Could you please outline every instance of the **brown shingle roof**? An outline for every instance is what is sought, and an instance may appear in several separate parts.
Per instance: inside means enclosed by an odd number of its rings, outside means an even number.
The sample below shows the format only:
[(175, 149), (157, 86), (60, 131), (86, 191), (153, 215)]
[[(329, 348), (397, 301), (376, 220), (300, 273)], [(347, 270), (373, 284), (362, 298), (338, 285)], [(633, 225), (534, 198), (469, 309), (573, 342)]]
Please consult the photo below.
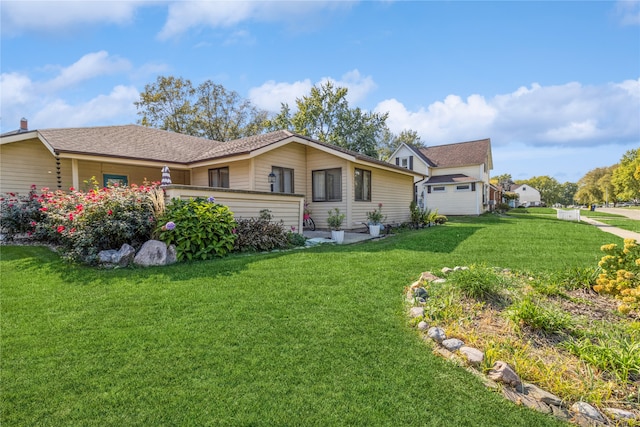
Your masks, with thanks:
[(449, 174), (451, 175), (446, 175), (432, 176), (425, 182), (431, 185), (435, 184), (454, 183), (477, 182), (478, 179), (462, 174)]
[(407, 172), (404, 168), (352, 151), (330, 144), (321, 142), (305, 136), (282, 130), (224, 142), (215, 141), (137, 125), (78, 128), (44, 129), (35, 131), (58, 153), (69, 153), (155, 161), (188, 164), (196, 162), (210, 160), (248, 153), (292, 137), (302, 139), (354, 157), (359, 160), (377, 164)]
[(122, 126), (114, 126), (79, 128), (46, 129), (38, 130), (38, 132), (54, 150), (61, 153), (65, 152), (125, 158), (164, 161), (169, 162), (186, 163), (195, 158), (198, 154), (208, 150), (215, 146), (223, 143), (162, 130), (136, 125), (126, 125)]
[(480, 140), (435, 146), (426, 147), (419, 150), (435, 167), (456, 167), (486, 163), (489, 164), (490, 160), (490, 138)]

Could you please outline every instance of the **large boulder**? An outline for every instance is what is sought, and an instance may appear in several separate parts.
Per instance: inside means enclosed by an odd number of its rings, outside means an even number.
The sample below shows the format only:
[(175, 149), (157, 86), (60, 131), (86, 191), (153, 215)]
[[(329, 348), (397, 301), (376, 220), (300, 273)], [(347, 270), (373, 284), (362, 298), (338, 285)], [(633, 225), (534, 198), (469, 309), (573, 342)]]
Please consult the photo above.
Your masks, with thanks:
[(133, 260), (135, 255), (135, 250), (132, 246), (124, 243), (119, 250), (103, 250), (98, 253), (98, 262), (106, 267), (125, 267), (129, 265)]
[(168, 247), (165, 243), (157, 240), (150, 240), (144, 243), (134, 258), (134, 264), (142, 266), (159, 266), (168, 265), (176, 262), (176, 254), (175, 247), (172, 245)]

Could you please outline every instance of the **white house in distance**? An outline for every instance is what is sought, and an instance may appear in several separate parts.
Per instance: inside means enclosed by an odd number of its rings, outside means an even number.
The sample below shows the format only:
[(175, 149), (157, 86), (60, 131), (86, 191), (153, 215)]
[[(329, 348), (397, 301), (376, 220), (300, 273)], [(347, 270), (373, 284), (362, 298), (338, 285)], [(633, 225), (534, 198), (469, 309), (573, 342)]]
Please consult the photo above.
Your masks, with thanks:
[(403, 143), (392, 154), (389, 161), (397, 165), (426, 175), (425, 179), (415, 178), (415, 198), (419, 206), (424, 209), (430, 209), (444, 215), (480, 215), (491, 208), (490, 193), (490, 170), (493, 169), (490, 138), (479, 140), (441, 145), (417, 149)]
[(540, 192), (536, 189), (526, 184), (515, 184), (510, 187), (510, 191), (518, 194), (519, 199), (511, 202), (515, 204), (518, 203), (514, 207), (520, 206), (529, 207), (541, 206), (541, 199)]

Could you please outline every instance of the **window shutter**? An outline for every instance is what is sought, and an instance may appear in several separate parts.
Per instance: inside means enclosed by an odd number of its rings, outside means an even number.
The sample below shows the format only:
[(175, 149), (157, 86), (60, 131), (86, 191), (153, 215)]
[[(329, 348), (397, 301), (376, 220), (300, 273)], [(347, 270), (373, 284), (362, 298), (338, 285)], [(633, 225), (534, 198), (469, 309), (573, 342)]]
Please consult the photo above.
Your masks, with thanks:
[(400, 161), (399, 157), (396, 157), (395, 162), (398, 167), (400, 165)]
[(409, 159), (409, 169), (413, 170), (413, 156), (410, 156)]
[(431, 191), (431, 187), (429, 184), (427, 187), (427, 193), (429, 193), (430, 195)]
[(476, 191), (476, 183), (471, 183), (471, 191)]

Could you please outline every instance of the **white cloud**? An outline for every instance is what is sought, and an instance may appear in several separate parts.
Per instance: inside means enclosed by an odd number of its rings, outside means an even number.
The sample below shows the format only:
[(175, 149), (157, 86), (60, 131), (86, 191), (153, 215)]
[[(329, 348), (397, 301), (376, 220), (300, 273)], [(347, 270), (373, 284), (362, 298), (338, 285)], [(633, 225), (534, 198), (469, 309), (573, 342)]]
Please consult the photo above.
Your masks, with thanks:
[[(166, 23), (158, 35), (162, 41), (179, 35), (193, 28), (209, 27), (216, 28), (228, 28), (239, 24), (245, 21), (274, 22), (286, 23), (289, 27), (295, 26), (299, 28), (303, 21), (302, 28), (308, 28), (313, 25), (318, 18), (317, 13), (322, 10), (332, 10), (350, 8), (352, 2), (328, 1), (220, 1), (213, 2), (192, 1), (174, 2), (169, 5), (169, 11)], [(310, 21), (304, 17), (309, 17)]]
[(615, 12), (623, 26), (632, 25), (640, 25), (640, 0), (620, 0), (616, 2)]
[(2, 33), (6, 35), (15, 35), (27, 32), (64, 32), (78, 25), (87, 25), (104, 23), (125, 25), (132, 22), (137, 8), (142, 5), (147, 5), (152, 3), (147, 1), (132, 1), (78, 0), (56, 1), (24, 1), (11, 0), (0, 2)]
[(61, 99), (56, 99), (49, 102), (41, 109), (35, 113), (30, 123), (36, 124), (41, 123), (46, 123), (48, 127), (67, 127), (90, 126), (112, 124), (123, 124), (121, 117), (135, 117), (136, 109), (133, 103), (139, 99), (139, 92), (134, 86), (119, 86), (115, 87), (108, 95), (99, 95), (89, 101), (72, 105)]
[(107, 74), (115, 74), (127, 71), (132, 67), (129, 61), (121, 58), (110, 56), (108, 52), (104, 51), (90, 53), (85, 55), (72, 65), (61, 70), (58, 76), (46, 84), (49, 90), (59, 90), (63, 88), (73, 86), (83, 81)]
[(398, 100), (392, 99), (379, 102), (375, 111), (389, 112), (388, 126), (395, 134), (405, 129), (415, 129), (428, 144), (439, 144), (490, 137), (495, 144), (525, 143), (530, 146), (539, 145), (594, 146), (605, 143), (628, 143), (632, 141), (640, 142), (640, 79), (594, 86), (584, 86), (575, 82), (554, 86), (544, 86), (534, 83), (530, 88), (522, 87), (511, 93), (497, 95), (488, 100), (478, 95), (473, 95), (464, 100), (454, 94), (417, 111), (410, 111)]
[[(69, 89), (81, 94), (95, 90), (95, 82), (97, 78), (103, 86), (105, 82), (104, 75), (130, 73), (131, 65), (128, 60), (111, 56), (105, 51), (86, 54), (74, 63), (66, 67), (58, 65), (50, 65), (42, 68), (49, 73), (39, 80), (34, 80), (26, 74), (15, 72), (0, 74), (0, 115), (2, 119), (0, 133), (18, 128), (20, 118), (25, 117), (29, 119), (30, 127), (35, 128), (94, 125), (132, 122), (136, 116), (136, 110), (133, 103), (139, 99), (139, 92), (134, 86), (118, 85), (104, 88), (110, 93), (95, 96), (87, 101), (86, 97), (71, 101), (69, 95)], [(150, 68), (154, 70), (161, 66), (152, 64), (143, 66), (137, 71), (133, 69), (133, 74), (137, 74)]]
[[(249, 94), (249, 98), (253, 104), (262, 109), (273, 112), (276, 112), (280, 110), (281, 103), (287, 103), (292, 110), (296, 109), (296, 99), (308, 95), (313, 85), (309, 79), (304, 80), (292, 83), (269, 81), (258, 87), (250, 89)], [(346, 87), (348, 90), (347, 99), (351, 107), (354, 106), (365, 98), (370, 92), (374, 90), (377, 86), (371, 76), (362, 76), (359, 71), (356, 69), (346, 73), (338, 80), (328, 77), (321, 78), (315, 85), (320, 85), (328, 81), (332, 82), (336, 87)]]

